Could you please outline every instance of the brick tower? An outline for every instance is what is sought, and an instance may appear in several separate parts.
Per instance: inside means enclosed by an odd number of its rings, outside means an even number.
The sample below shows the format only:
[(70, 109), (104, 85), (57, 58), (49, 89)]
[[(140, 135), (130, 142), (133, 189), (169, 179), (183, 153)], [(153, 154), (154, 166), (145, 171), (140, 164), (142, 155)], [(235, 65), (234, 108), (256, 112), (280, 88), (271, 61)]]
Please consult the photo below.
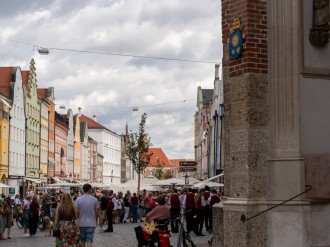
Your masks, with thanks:
[[(330, 99), (326, 94), (330, 91), (330, 64), (329, 21), (330, 2), (326, 0), (304, 0), (300, 1), (282, 0), (222, 0), (222, 21), (224, 105), (224, 181), (225, 187), (223, 204), (215, 205), (214, 218), (219, 227), (213, 229), (215, 236), (215, 246), (238, 247), (256, 246), (285, 247), (330, 246), (330, 237), (326, 229), (330, 228), (330, 189), (328, 177), (330, 173), (330, 148), (328, 144), (330, 133), (328, 126), (330, 115), (328, 108)], [(305, 184), (312, 185), (312, 190), (305, 194), (306, 190)], [(272, 207), (294, 197), (291, 201), (274, 208)], [(270, 208), (266, 213), (260, 213)]]

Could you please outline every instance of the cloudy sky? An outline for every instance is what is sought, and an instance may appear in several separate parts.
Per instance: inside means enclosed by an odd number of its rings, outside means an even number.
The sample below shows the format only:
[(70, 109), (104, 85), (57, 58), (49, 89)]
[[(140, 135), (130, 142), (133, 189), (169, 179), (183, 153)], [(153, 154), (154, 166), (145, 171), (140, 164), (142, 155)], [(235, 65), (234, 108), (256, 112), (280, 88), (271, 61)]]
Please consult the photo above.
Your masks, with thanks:
[[(215, 63), (206, 63), (186, 62), (173, 60), (149, 59), (142, 57), (155, 57), (220, 63), (222, 55), (221, 38), (221, 17), (220, 0), (53, 0), (11, 0), (0, 2), (0, 66), (19, 66), (24, 70), (28, 70), (30, 61), (33, 57), (36, 63), (38, 87), (43, 88), (54, 86), (58, 113), (66, 113), (58, 106), (63, 105), (77, 113), (77, 108), (82, 106), (82, 113), (88, 116), (97, 115), (98, 122), (119, 134), (124, 133), (126, 121), (130, 130), (137, 131), (141, 116), (145, 111), (148, 115), (146, 129), (150, 135), (153, 146), (162, 148), (170, 159), (179, 158), (194, 158), (193, 117), (196, 107), (197, 87), (213, 88)], [(51, 51), (48, 56), (39, 55), (36, 51), (38, 47), (47, 47)], [(138, 111), (133, 111), (133, 107), (138, 107)]]

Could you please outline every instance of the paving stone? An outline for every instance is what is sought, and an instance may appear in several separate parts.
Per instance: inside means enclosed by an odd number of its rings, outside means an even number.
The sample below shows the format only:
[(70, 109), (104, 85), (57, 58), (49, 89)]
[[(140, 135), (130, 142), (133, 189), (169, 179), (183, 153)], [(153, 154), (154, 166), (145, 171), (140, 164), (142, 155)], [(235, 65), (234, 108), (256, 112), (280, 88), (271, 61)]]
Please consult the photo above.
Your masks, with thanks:
[[(134, 230), (134, 226), (135, 227), (139, 225), (143, 226), (144, 223), (127, 223), (123, 224), (114, 224), (114, 232), (110, 233), (100, 233), (97, 226), (94, 237), (94, 242), (93, 247), (103, 247), (107, 246), (126, 247), (132, 247), (137, 246), (137, 242)], [(37, 234), (33, 237), (23, 237), (23, 229), (19, 229), (16, 225), (13, 226), (11, 235), (12, 239), (0, 241), (0, 246), (13, 247), (42, 247), (55, 246), (55, 238), (53, 237), (45, 236), (45, 232), (41, 232), (38, 228)], [(197, 247), (204, 247), (208, 246), (207, 242), (208, 236), (198, 236), (198, 237), (191, 233), (191, 237)], [(176, 246), (178, 235), (177, 233), (171, 233), (171, 245)], [(204, 235), (206, 232), (204, 229)]]

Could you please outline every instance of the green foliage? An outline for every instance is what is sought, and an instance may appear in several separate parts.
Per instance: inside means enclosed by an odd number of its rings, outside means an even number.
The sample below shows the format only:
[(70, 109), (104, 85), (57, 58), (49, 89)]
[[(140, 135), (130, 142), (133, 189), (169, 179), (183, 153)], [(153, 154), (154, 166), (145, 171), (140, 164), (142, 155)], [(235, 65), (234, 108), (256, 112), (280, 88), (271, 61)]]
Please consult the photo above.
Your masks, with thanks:
[(173, 176), (171, 172), (166, 172), (163, 177), (165, 178), (163, 179), (168, 179), (173, 178)]
[(158, 158), (155, 171), (155, 177), (160, 180), (163, 179), (165, 173), (164, 170), (164, 165), (163, 161), (161, 164)]
[(128, 137), (128, 141), (127, 146), (125, 152), (127, 156), (130, 160), (131, 161), (135, 171), (137, 172), (138, 176), (138, 192), (139, 194), (140, 186), (140, 174), (142, 174), (147, 166), (150, 162), (150, 158), (152, 154), (149, 150), (150, 143), (150, 139), (145, 131), (145, 125), (147, 117), (147, 113), (143, 113), (139, 126), (139, 129), (138, 133), (130, 133)]

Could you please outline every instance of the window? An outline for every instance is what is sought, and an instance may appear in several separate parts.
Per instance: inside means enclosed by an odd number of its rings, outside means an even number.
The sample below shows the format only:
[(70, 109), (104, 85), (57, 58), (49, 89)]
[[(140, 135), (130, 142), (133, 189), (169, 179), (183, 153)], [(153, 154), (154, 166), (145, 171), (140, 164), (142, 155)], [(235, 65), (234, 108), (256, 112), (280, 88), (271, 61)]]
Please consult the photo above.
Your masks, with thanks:
[(4, 131), (3, 136), (5, 141), (7, 137), (7, 132), (6, 134), (7, 128), (6, 127), (8, 126), (3, 126), (4, 128), (3, 129)]
[(4, 150), (3, 155), (3, 164), (6, 164), (6, 152)]

